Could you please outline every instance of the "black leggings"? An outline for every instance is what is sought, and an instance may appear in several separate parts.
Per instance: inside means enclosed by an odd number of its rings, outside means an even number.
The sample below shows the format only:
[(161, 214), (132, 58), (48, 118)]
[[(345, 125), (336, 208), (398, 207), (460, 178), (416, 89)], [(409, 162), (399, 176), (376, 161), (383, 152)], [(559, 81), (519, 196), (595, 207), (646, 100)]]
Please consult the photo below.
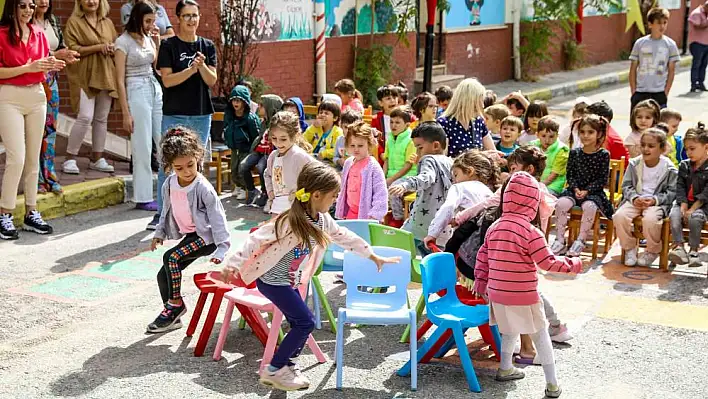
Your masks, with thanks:
[[(469, 239), (473, 233), (477, 231), (479, 227), (478, 226), (475, 219), (472, 219), (459, 226), (454, 232), (452, 236), (447, 242), (444, 251), (456, 255), (463, 243)], [(458, 257), (456, 261), (457, 269), (467, 278), (474, 280), (474, 267), (467, 264), (465, 261)]]

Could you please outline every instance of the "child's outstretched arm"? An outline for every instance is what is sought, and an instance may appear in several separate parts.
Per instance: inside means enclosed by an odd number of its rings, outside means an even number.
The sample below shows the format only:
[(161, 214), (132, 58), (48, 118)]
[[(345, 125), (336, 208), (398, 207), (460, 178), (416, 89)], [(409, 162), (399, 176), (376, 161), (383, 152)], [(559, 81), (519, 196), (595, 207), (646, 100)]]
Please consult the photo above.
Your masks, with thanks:
[[(544, 236), (538, 228), (530, 228), (528, 238), (528, 252), (533, 262), (541, 269), (552, 272), (567, 273), (580, 273), (582, 270), (582, 261), (578, 258), (570, 258), (562, 256), (555, 256), (548, 246)], [(476, 268), (479, 264), (479, 257), (476, 266)]]
[(273, 220), (261, 226), (255, 231), (250, 233), (243, 244), (242, 247), (226, 259), (222, 274), (224, 276), (237, 274), (242, 265), (257, 251), (266, 246), (274, 241), (275, 233), (275, 224)]
[(402, 183), (391, 187), (389, 193), (394, 196), (399, 196), (406, 192), (415, 191), (421, 191), (433, 186), (435, 184), (437, 176), (434, 161), (432, 158), (424, 157), (420, 163), (420, 168), (417, 176), (411, 176), (406, 178)]

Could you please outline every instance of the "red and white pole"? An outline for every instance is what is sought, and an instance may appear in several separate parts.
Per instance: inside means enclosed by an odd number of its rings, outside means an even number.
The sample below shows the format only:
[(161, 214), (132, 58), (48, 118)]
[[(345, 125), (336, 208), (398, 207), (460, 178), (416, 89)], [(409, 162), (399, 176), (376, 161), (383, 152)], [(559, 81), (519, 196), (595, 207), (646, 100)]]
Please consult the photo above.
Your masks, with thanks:
[(319, 99), (326, 91), (326, 37), (325, 33), (326, 29), (325, 18), (325, 4), (324, 0), (315, 0), (315, 51), (316, 73), (316, 94)]

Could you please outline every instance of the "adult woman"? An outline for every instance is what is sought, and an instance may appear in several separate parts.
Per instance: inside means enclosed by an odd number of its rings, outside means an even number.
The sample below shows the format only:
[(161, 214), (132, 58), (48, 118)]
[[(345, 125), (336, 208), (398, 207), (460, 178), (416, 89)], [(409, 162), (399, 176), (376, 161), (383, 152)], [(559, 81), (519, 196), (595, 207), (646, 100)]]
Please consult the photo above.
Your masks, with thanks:
[(483, 101), (485, 94), (485, 88), (477, 79), (469, 78), (464, 80), (458, 85), (448, 106), (442, 116), (437, 119), (444, 129), (448, 138), (448, 153), (449, 157), (455, 157), (469, 149), (495, 150), (494, 142), (486, 127), (483, 115)]
[(120, 12), (121, 14), (121, 21), (123, 26), (127, 26), (132, 10), (136, 3), (145, 2), (152, 6), (155, 11), (155, 25), (159, 31), (159, 35), (158, 39), (166, 39), (175, 35), (175, 33), (166, 11), (163, 6), (158, 4), (156, 0), (131, 0), (121, 6)]
[(117, 98), (115, 71), (113, 56), (115, 47), (113, 43), (117, 35), (113, 24), (108, 17), (109, 7), (107, 0), (75, 0), (74, 10), (66, 25), (64, 33), (67, 47), (80, 53), (81, 60), (67, 68), (70, 87), (71, 104), (78, 116), (71, 130), (67, 148), (67, 159), (63, 165), (63, 172), (73, 174), (80, 174), (76, 159), (88, 129), (92, 130), (92, 153), (89, 168), (110, 174), (114, 169), (103, 157), (107, 133), (107, 121), (113, 98)]
[(689, 17), (689, 32), (688, 39), (690, 51), (693, 57), (690, 76), (691, 78), (691, 92), (708, 91), (705, 85), (706, 68), (708, 67), (708, 0), (692, 11)]
[[(58, 72), (54, 71), (47, 73), (47, 78), (43, 85), (47, 96), (47, 111), (44, 135), (39, 162), (40, 168), (39, 174), (38, 189), (40, 193), (48, 192), (61, 193), (62, 189), (57, 177), (54, 164), (56, 133), (56, 124), (59, 108)], [(79, 54), (75, 51), (65, 48), (63, 37), (58, 18), (52, 12), (52, 6), (50, 0), (36, 0), (36, 7), (33, 19), (34, 27), (44, 33), (48, 42), (51, 55), (70, 64), (78, 61)]]
[(0, 135), (6, 148), (6, 162), (0, 197), (0, 238), (7, 240), (18, 239), (18, 233), (14, 225), (12, 212), (15, 208), (19, 184), (24, 172), (24, 185), (26, 212), (23, 225), (24, 229), (43, 234), (51, 234), (52, 228), (45, 223), (36, 208), (39, 157), (46, 115), (46, 96), (42, 85), (46, 72), (62, 69), (65, 63), (49, 55), (49, 45), (43, 32), (34, 28), (30, 22), (36, 7), (32, 0), (6, 0), (0, 22)]
[[(216, 84), (216, 50), (213, 42), (197, 35), (200, 17), (200, 6), (195, 0), (180, 0), (176, 6), (176, 14), (179, 19), (179, 27), (177, 35), (162, 41), (159, 51), (157, 65), (160, 71), (164, 87), (162, 129), (163, 134), (172, 126), (183, 125), (194, 129), (200, 136), (204, 145), (208, 143), (212, 115), (214, 111), (211, 99), (210, 87)], [(158, 222), (162, 203), (162, 192), (158, 190), (158, 212), (148, 226), (148, 229), (154, 229)], [(158, 187), (162, 187), (165, 177), (164, 171), (161, 167), (158, 176)]]
[(151, 162), (151, 153), (153, 140), (159, 143), (162, 118), (162, 90), (153, 73), (153, 67), (157, 58), (157, 48), (150, 36), (155, 26), (155, 9), (147, 2), (139, 2), (133, 7), (124, 32), (116, 41), (115, 62), (119, 100), (123, 114), (123, 128), (131, 134), (133, 162), (134, 201), (137, 209), (156, 211), (158, 204), (154, 201)]

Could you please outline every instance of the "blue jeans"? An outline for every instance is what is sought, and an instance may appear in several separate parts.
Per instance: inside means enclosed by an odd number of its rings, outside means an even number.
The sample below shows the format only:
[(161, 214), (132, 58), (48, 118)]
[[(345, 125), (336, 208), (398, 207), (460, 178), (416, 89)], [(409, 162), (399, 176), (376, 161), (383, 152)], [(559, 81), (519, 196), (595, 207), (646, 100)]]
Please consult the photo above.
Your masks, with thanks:
[(266, 190), (264, 174), (267, 164), (268, 155), (255, 152), (252, 152), (241, 162), (240, 167), (246, 190), (249, 192), (255, 190), (254, 180), (251, 172), (254, 167), (256, 167), (259, 174), (262, 194), (267, 194)]
[(133, 170), (134, 202), (139, 203), (145, 203), (153, 201), (153, 174), (151, 166), (153, 140), (158, 145), (161, 138), (162, 108), (162, 88), (153, 76), (145, 78), (126, 78), (127, 99), (134, 126), (134, 130), (131, 136), (131, 145), (133, 157)]
[(708, 45), (702, 44), (697, 42), (693, 42), (688, 46), (693, 57), (690, 76), (691, 76), (691, 88), (701, 88), (705, 87), (706, 68), (708, 67)]
[[(200, 137), (203, 145), (206, 149), (209, 141), (212, 115), (207, 115), (188, 116), (182, 115), (163, 115), (162, 119), (161, 130), (162, 136), (171, 128), (179, 125), (187, 127), (194, 130)], [(162, 187), (166, 179), (166, 175), (162, 163), (161, 155), (159, 156), (160, 168), (158, 172), (157, 200), (158, 208), (158, 214), (161, 214), (163, 202), (162, 193)], [(207, 158), (211, 154), (206, 154)]]

